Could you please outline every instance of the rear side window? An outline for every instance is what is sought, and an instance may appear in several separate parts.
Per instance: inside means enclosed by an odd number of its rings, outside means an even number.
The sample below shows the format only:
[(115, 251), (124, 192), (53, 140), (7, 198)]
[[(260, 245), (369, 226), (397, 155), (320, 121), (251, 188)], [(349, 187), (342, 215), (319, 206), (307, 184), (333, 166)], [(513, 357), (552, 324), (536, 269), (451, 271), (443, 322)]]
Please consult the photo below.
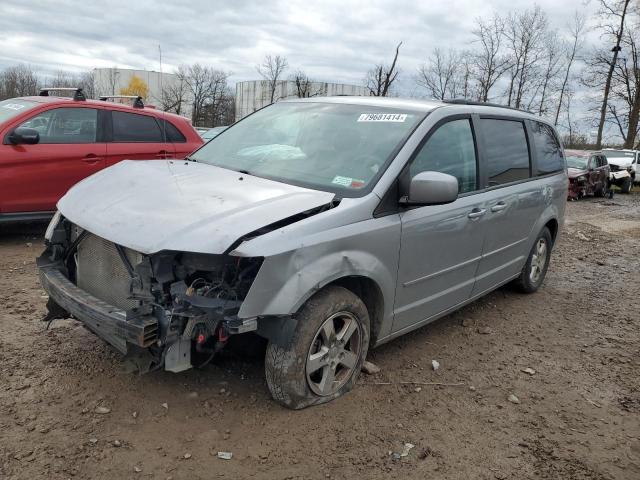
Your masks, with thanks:
[(469, 119), (451, 120), (442, 125), (432, 134), (416, 156), (410, 167), (410, 178), (421, 172), (428, 171), (435, 171), (450, 174), (458, 179), (459, 193), (464, 193), (476, 190), (476, 159), (474, 138)]
[(97, 110), (90, 108), (57, 108), (48, 110), (37, 115), (24, 122), (19, 126), (37, 130), (40, 136), (39, 144), (72, 144), (95, 143), (97, 131)]
[[(544, 175), (564, 170), (564, 164), (561, 147), (551, 127), (545, 124), (537, 122), (531, 122), (533, 132), (534, 146), (536, 153), (538, 175)], [(596, 157), (596, 165), (601, 166), (601, 159)]]
[(488, 173), (488, 186), (490, 187), (527, 179), (530, 175), (530, 162), (524, 124), (520, 121), (496, 119), (480, 119), (480, 128), (483, 136), (485, 149), (486, 166)]
[(164, 135), (165, 133), (167, 141), (174, 143), (186, 143), (186, 139), (183, 134), (179, 130), (179, 129), (170, 122), (162, 118), (161, 124), (165, 130)]
[(151, 143), (162, 143), (162, 134), (159, 126), (154, 117), (118, 111), (112, 111), (113, 129), (113, 142)]

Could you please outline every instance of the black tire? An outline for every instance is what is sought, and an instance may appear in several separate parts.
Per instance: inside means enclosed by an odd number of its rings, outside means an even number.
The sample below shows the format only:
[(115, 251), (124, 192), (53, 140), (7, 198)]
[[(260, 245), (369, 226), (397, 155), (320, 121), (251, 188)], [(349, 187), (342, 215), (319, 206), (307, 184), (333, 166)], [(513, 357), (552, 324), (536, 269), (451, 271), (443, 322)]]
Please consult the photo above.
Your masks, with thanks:
[[(553, 240), (549, 230), (546, 226), (539, 234), (535, 241), (519, 277), (514, 282), (515, 286), (524, 293), (534, 293), (539, 289), (543, 282), (549, 265), (552, 247), (553, 247)], [(537, 252), (538, 246), (541, 241), (546, 242), (545, 259), (544, 264), (539, 271), (539, 276), (534, 277), (532, 273), (532, 266)]]
[(633, 184), (633, 179), (630, 177), (626, 177), (622, 183), (620, 187), (621, 189), (621, 193), (627, 194), (631, 192)]
[(605, 182), (594, 194), (594, 196), (604, 198), (602, 197), (606, 197), (608, 193), (608, 189), (606, 184)]
[[(337, 286), (330, 286), (317, 293), (306, 302), (296, 316), (297, 324), (293, 334), (286, 342), (270, 341), (267, 347), (265, 359), (265, 374), (268, 387), (275, 401), (291, 409), (299, 409), (327, 402), (339, 397), (348, 392), (354, 385), (366, 356), (369, 344), (370, 321), (368, 311), (362, 300), (348, 289)], [(358, 333), (358, 357), (354, 367), (345, 372), (344, 382), (337, 391), (326, 395), (320, 395), (313, 391), (307, 379), (307, 359), (319, 338), (321, 328), (328, 319), (345, 312), (357, 321)]]

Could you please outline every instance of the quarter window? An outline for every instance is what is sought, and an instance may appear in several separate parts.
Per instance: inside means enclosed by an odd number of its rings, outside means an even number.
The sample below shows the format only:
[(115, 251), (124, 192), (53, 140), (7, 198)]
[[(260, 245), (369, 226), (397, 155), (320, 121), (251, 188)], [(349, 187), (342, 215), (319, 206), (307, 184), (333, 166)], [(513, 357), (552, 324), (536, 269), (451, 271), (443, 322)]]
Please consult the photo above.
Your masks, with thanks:
[(154, 117), (150, 116), (117, 111), (112, 111), (113, 129), (113, 142), (151, 143), (162, 143), (162, 134), (159, 126)]
[(505, 184), (530, 178), (530, 162), (526, 136), (522, 121), (494, 119), (480, 119), (480, 126), (484, 141), (489, 187)]
[(448, 122), (441, 126), (432, 134), (416, 156), (410, 167), (411, 178), (422, 171), (435, 171), (450, 174), (458, 179), (459, 193), (464, 193), (476, 190), (476, 179), (477, 171), (475, 147), (473, 134), (469, 119), (461, 119)]
[(183, 134), (179, 130), (179, 129), (170, 122), (163, 119), (161, 124), (164, 125), (165, 131), (165, 137), (168, 142), (177, 143), (185, 143), (186, 139)]
[[(537, 122), (531, 122), (533, 131), (534, 145), (536, 152), (538, 175), (543, 175), (564, 170), (564, 164), (561, 147), (552, 128), (548, 125)], [(600, 166), (601, 160), (596, 157), (594, 166)]]
[(39, 144), (73, 144), (96, 143), (97, 121), (97, 110), (90, 108), (58, 108), (45, 111), (33, 117), (19, 126), (34, 129), (38, 131), (40, 136)]

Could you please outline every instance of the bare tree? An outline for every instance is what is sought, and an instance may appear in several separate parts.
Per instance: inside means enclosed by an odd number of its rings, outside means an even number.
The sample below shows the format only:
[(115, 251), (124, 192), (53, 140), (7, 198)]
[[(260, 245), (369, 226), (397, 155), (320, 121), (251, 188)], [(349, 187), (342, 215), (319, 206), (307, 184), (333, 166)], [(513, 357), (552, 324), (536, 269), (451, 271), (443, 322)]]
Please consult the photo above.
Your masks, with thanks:
[(426, 62), (419, 67), (416, 79), (416, 83), (427, 90), (432, 97), (439, 100), (443, 100), (449, 98), (466, 97), (469, 90), (469, 69), (464, 68), (463, 56), (455, 50), (451, 50), (444, 52), (436, 47)]
[(564, 77), (560, 88), (554, 123), (557, 126), (563, 104), (564, 98), (568, 85), (572, 68), (582, 42), (582, 33), (584, 29), (586, 20), (585, 16), (580, 14), (576, 11), (573, 22), (570, 28), (571, 36), (570, 47), (563, 49), (567, 52), (564, 64)]
[(35, 72), (30, 66), (24, 64), (20, 64), (15, 66), (7, 68), (0, 73), (0, 100), (24, 96), (37, 95), (38, 91), (38, 79)]
[(397, 78), (399, 72), (397, 68), (397, 61), (399, 54), (399, 50), (403, 42), (400, 42), (396, 48), (393, 60), (390, 66), (382, 64), (377, 65), (367, 73), (366, 84), (371, 96), (387, 96), (394, 82)]
[[(196, 126), (214, 126), (217, 118), (219, 109), (224, 102), (226, 94), (228, 96), (228, 81), (229, 73), (209, 67), (201, 65), (197, 63), (189, 66), (181, 65), (177, 71), (178, 81), (182, 81), (187, 86), (192, 104), (192, 123)], [(214, 122), (214, 124), (206, 125), (210, 122)]]
[[(73, 88), (81, 88), (87, 98), (95, 98), (95, 76), (94, 71), (89, 71), (78, 73), (61, 70), (58, 70), (53, 76), (45, 79), (44, 85), (50, 87)], [(71, 92), (68, 96), (74, 95)], [(64, 95), (64, 93), (59, 94)]]
[(604, 22), (600, 27), (604, 32), (605, 39), (615, 39), (615, 45), (611, 50), (613, 54), (610, 61), (605, 83), (604, 87), (602, 104), (600, 110), (600, 114), (596, 144), (597, 149), (601, 149), (603, 131), (606, 118), (607, 108), (611, 86), (612, 78), (621, 48), (621, 43), (624, 31), (625, 21), (630, 0), (600, 0), (600, 9), (599, 13)]
[(537, 4), (533, 9), (529, 9), (519, 13), (512, 13), (507, 18), (505, 26), (505, 37), (507, 41), (507, 47), (510, 58), (510, 78), (507, 104), (519, 109), (523, 104), (525, 95), (536, 83), (539, 79), (538, 62), (544, 55), (544, 41), (548, 24), (546, 15)]
[(624, 32), (621, 43), (626, 53), (622, 62), (617, 63), (614, 70), (611, 93), (614, 101), (618, 101), (621, 106), (621, 111), (617, 109), (615, 104), (609, 105), (612, 116), (619, 129), (624, 142), (623, 148), (634, 148), (639, 131), (640, 109), (640, 38), (639, 25), (632, 25)]
[(299, 69), (292, 76), (291, 74), (290, 80), (294, 83), (296, 91), (296, 96), (300, 98), (308, 98), (321, 95), (323, 90), (314, 88), (314, 82), (309, 78), (305, 72)]
[(510, 65), (508, 56), (503, 53), (502, 44), (505, 26), (504, 21), (498, 14), (494, 14), (492, 18), (488, 20), (484, 20), (480, 18), (476, 19), (477, 27), (472, 31), (475, 38), (474, 43), (478, 44), (480, 48), (472, 53), (470, 57), (475, 78), (478, 84), (478, 101), (488, 102), (491, 89), (508, 69)]
[[(563, 47), (558, 37), (556, 32), (550, 32), (544, 40), (545, 57), (542, 72), (542, 80), (537, 90), (540, 92), (540, 98), (538, 104), (538, 115), (546, 115), (548, 109), (546, 105), (551, 92), (556, 90), (558, 81), (558, 77), (563, 67), (562, 56)], [(532, 99), (531, 106), (534, 100)]]
[(90, 70), (80, 73), (78, 77), (78, 86), (83, 89), (84, 94), (88, 98), (96, 98), (95, 83), (95, 70)]
[(162, 110), (169, 112), (175, 113), (179, 115), (183, 113), (188, 100), (188, 90), (189, 88), (184, 77), (180, 75), (176, 75), (175, 81), (167, 82), (162, 89), (160, 102)]
[(282, 77), (284, 72), (288, 67), (288, 63), (286, 57), (278, 55), (275, 56), (267, 55), (264, 59), (262, 64), (258, 65), (256, 68), (257, 72), (261, 75), (264, 80), (268, 82), (270, 103), (273, 103), (278, 100), (275, 96), (278, 82)]

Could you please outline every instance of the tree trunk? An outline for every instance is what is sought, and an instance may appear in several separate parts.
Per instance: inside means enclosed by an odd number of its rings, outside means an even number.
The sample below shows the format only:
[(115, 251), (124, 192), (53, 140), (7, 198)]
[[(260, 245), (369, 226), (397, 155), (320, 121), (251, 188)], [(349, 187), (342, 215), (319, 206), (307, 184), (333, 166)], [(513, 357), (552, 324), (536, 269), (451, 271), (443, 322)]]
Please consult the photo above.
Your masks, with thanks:
[(632, 108), (629, 113), (627, 134), (625, 142), (623, 148), (628, 149), (633, 149), (638, 130), (638, 126), (640, 113), (640, 92), (637, 92), (635, 100)]
[(627, 8), (630, 0), (625, 0), (623, 11), (621, 16), (620, 27), (617, 33), (616, 44), (615, 48), (613, 50), (613, 57), (609, 68), (603, 96), (603, 102), (601, 107), (596, 144), (596, 148), (597, 150), (601, 149), (602, 137), (606, 115), (607, 106), (609, 93), (610, 93), (612, 78), (617, 60), (623, 33)]

